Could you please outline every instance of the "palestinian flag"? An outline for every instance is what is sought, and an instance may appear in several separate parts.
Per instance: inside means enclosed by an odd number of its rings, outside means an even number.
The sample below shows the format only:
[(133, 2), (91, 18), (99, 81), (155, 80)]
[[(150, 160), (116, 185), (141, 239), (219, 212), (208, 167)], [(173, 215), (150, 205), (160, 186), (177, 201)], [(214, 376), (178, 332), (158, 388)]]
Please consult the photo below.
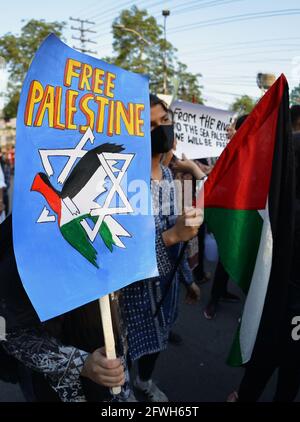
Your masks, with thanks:
[(247, 296), (241, 321), (228, 362), (235, 366), (249, 361), (253, 353), (263, 358), (272, 354), (279, 343), (279, 328), (283, 317), (287, 299), (287, 285), (292, 253), (294, 180), (293, 169), (293, 154), (289, 118), (289, 106), (288, 83), (282, 74), (256, 106), (223, 152), (205, 184), (204, 190), (205, 212), (205, 221), (215, 236), (218, 245), (221, 262), (233, 281), (237, 283)]

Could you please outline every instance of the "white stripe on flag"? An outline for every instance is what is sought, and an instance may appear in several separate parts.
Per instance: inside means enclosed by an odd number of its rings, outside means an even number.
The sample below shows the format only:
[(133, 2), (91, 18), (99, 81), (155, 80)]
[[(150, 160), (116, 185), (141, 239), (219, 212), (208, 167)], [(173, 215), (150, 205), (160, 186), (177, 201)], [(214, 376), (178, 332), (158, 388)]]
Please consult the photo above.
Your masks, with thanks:
[(263, 224), (259, 248), (252, 279), (245, 304), (240, 329), (240, 347), (243, 364), (250, 360), (255, 343), (264, 306), (268, 286), (272, 263), (273, 240), (270, 222), (268, 204), (263, 213), (259, 212), (264, 221)]

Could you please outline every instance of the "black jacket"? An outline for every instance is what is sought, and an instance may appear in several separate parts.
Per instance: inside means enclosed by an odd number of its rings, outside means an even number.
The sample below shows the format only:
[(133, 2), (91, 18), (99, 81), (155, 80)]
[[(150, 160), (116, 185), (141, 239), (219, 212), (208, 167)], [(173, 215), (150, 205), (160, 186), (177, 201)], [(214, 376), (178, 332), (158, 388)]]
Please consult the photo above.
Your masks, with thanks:
[[(0, 315), (4, 317), (6, 321), (6, 328), (7, 332), (16, 332), (32, 328), (40, 332), (46, 331), (51, 336), (57, 339), (62, 343), (90, 353), (104, 345), (103, 334), (98, 302), (92, 302), (65, 314), (43, 323), (41, 323), (24, 289), (18, 273), (13, 247), (12, 226), (12, 218), (10, 215), (0, 226)], [(81, 378), (86, 397), (91, 401), (100, 401), (110, 398), (109, 390), (94, 383), (85, 378)], [(50, 401), (55, 400), (55, 395), (52, 389), (45, 382), (45, 378), (38, 373), (34, 373), (33, 378), (39, 400)]]

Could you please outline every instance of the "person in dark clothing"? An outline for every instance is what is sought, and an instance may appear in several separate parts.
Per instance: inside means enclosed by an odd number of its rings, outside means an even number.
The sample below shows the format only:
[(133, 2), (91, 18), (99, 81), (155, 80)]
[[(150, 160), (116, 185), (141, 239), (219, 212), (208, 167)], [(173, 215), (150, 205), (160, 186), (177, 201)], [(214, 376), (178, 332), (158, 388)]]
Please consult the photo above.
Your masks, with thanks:
[[(235, 303), (240, 301), (239, 297), (229, 292), (227, 288), (229, 279), (229, 276), (223, 266), (219, 259), (216, 269), (215, 273), (209, 301), (204, 311), (204, 315), (206, 319), (213, 319), (216, 314), (217, 307), (220, 300)], [(249, 115), (241, 115), (236, 121), (233, 125), (228, 128), (228, 137), (230, 141), (236, 132), (241, 126), (248, 116)]]
[(4, 206), (5, 214), (8, 215), (10, 210), (9, 205), (9, 192), (11, 175), (10, 166), (7, 160), (6, 160), (4, 156), (0, 157), (0, 164), (2, 168), (4, 176), (4, 178), (6, 186), (3, 190), (3, 202)]
[(281, 335), (278, 349), (274, 350), (274, 354), (268, 361), (261, 363), (259, 357), (254, 353), (250, 361), (245, 366), (245, 373), (240, 385), (238, 392), (232, 392), (227, 401), (252, 402), (258, 401), (262, 394), (266, 385), (276, 369), (278, 368), (277, 386), (273, 400), (275, 402), (290, 402), (294, 401), (300, 388), (300, 340), (293, 338), (292, 331), (294, 327), (292, 323), (294, 317), (300, 316), (300, 262), (299, 258), (300, 254), (300, 133), (293, 135), (296, 159), (296, 190), (295, 213), (295, 224), (294, 239), (293, 256), (291, 272), (289, 279), (288, 290), (287, 305), (282, 324), (279, 328)]
[(12, 219), (10, 215), (0, 226), (0, 270), (1, 274), (0, 289), (0, 315), (6, 319), (6, 340), (0, 341), (0, 345), (7, 355), (12, 356), (32, 371), (32, 379), (25, 387), (25, 395), (30, 389), (31, 382), (36, 399), (42, 401), (107, 401), (115, 399), (110, 392), (109, 388), (122, 385), (123, 389), (119, 400), (123, 400), (129, 394), (128, 379), (125, 384), (124, 359), (108, 360), (105, 356), (104, 344), (100, 314), (97, 301), (88, 304), (46, 322), (41, 323), (24, 289), (18, 274), (13, 248), (12, 235)]
[(292, 129), (293, 132), (300, 132), (300, 105), (293, 105), (290, 110), (291, 119)]
[[(211, 276), (210, 272), (206, 272), (204, 269), (204, 262), (205, 242), (206, 226), (204, 223), (200, 228), (198, 232), (197, 238), (198, 242), (198, 262), (197, 266), (193, 270), (193, 274), (196, 281), (199, 286), (211, 280)], [(208, 159), (201, 159), (195, 160), (205, 174), (208, 175), (212, 169), (208, 162)], [(194, 192), (196, 189), (196, 182), (195, 178), (193, 179), (194, 185)]]
[(207, 306), (204, 311), (204, 315), (206, 319), (212, 319), (216, 314), (217, 307), (220, 300), (227, 302), (235, 303), (240, 301), (239, 297), (227, 291), (227, 289), (229, 278), (228, 274), (219, 260), (215, 272), (214, 279), (211, 291), (210, 300)]

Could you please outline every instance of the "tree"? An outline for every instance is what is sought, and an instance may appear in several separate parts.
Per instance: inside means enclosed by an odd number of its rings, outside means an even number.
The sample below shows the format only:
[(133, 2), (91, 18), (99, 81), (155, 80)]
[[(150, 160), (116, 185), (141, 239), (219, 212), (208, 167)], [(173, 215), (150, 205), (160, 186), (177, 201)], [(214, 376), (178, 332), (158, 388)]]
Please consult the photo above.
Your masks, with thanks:
[(178, 90), (177, 95), (180, 99), (201, 104), (203, 104), (203, 100), (201, 96), (201, 88), (198, 82), (198, 77), (202, 77), (200, 73), (196, 74), (193, 74), (187, 71), (187, 66), (179, 61), (178, 66), (176, 72), (176, 76), (178, 80)]
[(176, 48), (169, 42), (164, 40), (162, 26), (158, 24), (155, 18), (149, 15), (147, 11), (139, 9), (135, 5), (129, 9), (123, 10), (120, 14), (114, 21), (112, 26), (113, 36), (113, 45), (115, 56), (103, 59), (121, 67), (135, 72), (149, 75), (150, 79), (150, 88), (153, 92), (162, 93), (163, 89), (164, 61), (164, 53), (166, 50), (166, 59), (167, 87), (168, 93), (172, 93), (173, 89), (172, 80), (177, 79), (179, 84), (178, 89), (179, 96), (187, 100), (194, 100), (202, 103), (201, 90), (198, 81), (199, 74), (193, 74), (188, 72), (185, 64), (179, 62), (176, 57)]
[(233, 103), (230, 108), (231, 110), (240, 114), (249, 114), (252, 110), (254, 107), (256, 103), (255, 102), (252, 98), (247, 95), (243, 95), (243, 96), (236, 98), (236, 99)]
[(41, 43), (50, 33), (54, 33), (61, 38), (63, 28), (66, 24), (63, 22), (46, 22), (42, 20), (36, 20), (32, 19), (25, 24), (21, 29), (21, 33), (19, 36), (8, 33), (0, 38), (0, 56), (4, 57), (7, 65), (8, 65), (9, 79), (6, 96), (6, 104), (3, 111), (4, 118), (8, 119), (16, 116), (17, 110), (22, 84), (31, 61), (36, 51)]
[(291, 92), (290, 99), (291, 105), (299, 105), (300, 103), (300, 84), (299, 86), (294, 88)]

